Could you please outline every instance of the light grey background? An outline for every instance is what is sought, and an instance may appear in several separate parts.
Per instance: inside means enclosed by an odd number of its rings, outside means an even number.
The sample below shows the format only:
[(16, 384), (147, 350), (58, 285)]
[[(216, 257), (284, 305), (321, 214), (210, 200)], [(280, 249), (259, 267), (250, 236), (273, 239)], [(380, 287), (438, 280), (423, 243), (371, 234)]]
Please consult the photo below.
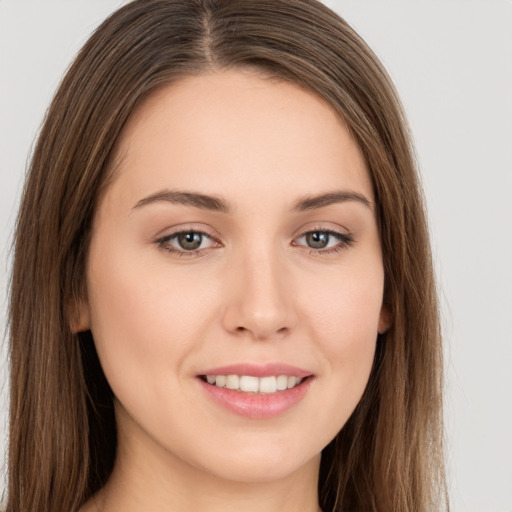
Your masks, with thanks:
[[(450, 489), (453, 512), (512, 512), (512, 2), (508, 0), (333, 0), (325, 2), (349, 21), (376, 51), (394, 80), (405, 105), (415, 137), (428, 202), (435, 256), (442, 298), (447, 370), (446, 421)], [(6, 291), (10, 261), (9, 248), (20, 190), (28, 156), (48, 103), (72, 57), (101, 20), (123, 2), (119, 0), (0, 0), (0, 326), (5, 327)], [(0, 452), (6, 442), (6, 356), (2, 355), (0, 371), (1, 396)]]

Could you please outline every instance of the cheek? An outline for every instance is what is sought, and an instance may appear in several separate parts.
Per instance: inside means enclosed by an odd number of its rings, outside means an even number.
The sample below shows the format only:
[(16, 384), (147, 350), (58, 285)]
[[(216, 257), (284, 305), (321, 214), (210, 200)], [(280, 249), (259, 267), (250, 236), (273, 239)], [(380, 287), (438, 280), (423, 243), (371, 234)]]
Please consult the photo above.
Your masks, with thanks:
[(185, 280), (177, 273), (171, 275), (162, 268), (155, 268), (155, 263), (147, 261), (144, 256), (133, 256), (111, 246), (108, 255), (98, 250), (99, 243), (91, 248), (88, 272), (89, 303), (93, 336), (104, 371), (113, 388), (126, 380), (127, 375), (140, 376), (144, 386), (149, 387), (159, 375), (168, 380), (173, 378), (188, 353), (192, 350), (211, 320), (212, 293), (207, 289), (198, 297), (197, 286)]
[(346, 421), (359, 401), (364, 391), (372, 368), (375, 352), (378, 327), (382, 304), (383, 280), (383, 271), (378, 263), (373, 267), (366, 267), (366, 271), (359, 273), (354, 271), (349, 275), (341, 276), (336, 282), (332, 281), (310, 300), (307, 308), (312, 336), (320, 349), (327, 371), (326, 376), (331, 384), (332, 400), (342, 405), (338, 410), (337, 422), (341, 425)]
[[(382, 305), (384, 276), (382, 267), (378, 259), (373, 265), (364, 265), (360, 269), (355, 266), (348, 267), (337, 274), (324, 280), (317, 293), (309, 295), (303, 314), (310, 316), (309, 324), (319, 334), (322, 343), (332, 351), (336, 352), (344, 347), (351, 350), (363, 349), (365, 340), (374, 340), (377, 334)], [(304, 289), (305, 302), (308, 295)], [(312, 289), (313, 283), (305, 288)]]

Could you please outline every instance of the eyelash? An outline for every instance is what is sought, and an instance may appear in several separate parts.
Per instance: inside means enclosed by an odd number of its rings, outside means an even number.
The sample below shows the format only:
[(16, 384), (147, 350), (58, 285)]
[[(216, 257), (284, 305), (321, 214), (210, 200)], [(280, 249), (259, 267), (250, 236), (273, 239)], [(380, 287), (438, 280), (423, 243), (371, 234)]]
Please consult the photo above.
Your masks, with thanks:
[(222, 245), (214, 237), (203, 231), (195, 229), (187, 229), (178, 231), (155, 240), (155, 243), (163, 250), (173, 255), (181, 257), (189, 257), (198, 255), (209, 248), (191, 250), (179, 249), (169, 244), (180, 235), (191, 234), (197, 234), (204, 238), (210, 239), (217, 246)]
[[(293, 246), (303, 247), (309, 255), (318, 256), (326, 254), (334, 254), (347, 249), (355, 243), (355, 239), (352, 235), (341, 233), (333, 230), (317, 228), (309, 230), (303, 233), (292, 242)], [(209, 234), (200, 230), (190, 229), (188, 230), (181, 230), (155, 240), (155, 243), (163, 250), (170, 254), (182, 257), (191, 257), (199, 255), (204, 251), (211, 248), (188, 250), (176, 248), (169, 243), (180, 235), (191, 234), (197, 234), (210, 240), (219, 247), (221, 243)], [(325, 249), (317, 249), (293, 242), (314, 233), (320, 233), (325, 234), (338, 240), (338, 243), (333, 247)]]
[[(355, 240), (353, 236), (349, 234), (340, 233), (340, 232), (323, 228), (314, 228), (305, 232), (294, 240), (297, 240), (313, 233), (319, 233), (326, 234), (338, 240), (338, 243), (333, 247), (321, 249), (317, 249), (306, 246), (301, 246), (306, 250), (309, 255), (317, 256), (334, 254), (347, 249), (355, 243)], [(294, 243), (293, 245), (297, 246), (299, 245)]]

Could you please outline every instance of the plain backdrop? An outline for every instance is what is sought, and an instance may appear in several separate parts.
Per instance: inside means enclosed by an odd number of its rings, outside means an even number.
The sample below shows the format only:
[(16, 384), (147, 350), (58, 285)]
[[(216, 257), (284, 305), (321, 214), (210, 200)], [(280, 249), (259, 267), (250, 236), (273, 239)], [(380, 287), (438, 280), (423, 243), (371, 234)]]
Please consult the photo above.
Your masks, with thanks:
[[(448, 469), (453, 512), (512, 512), (512, 1), (502, 0), (334, 0), (325, 2), (343, 16), (364, 37), (386, 66), (403, 100), (415, 138), (428, 204), (435, 258), (441, 294), (446, 345), (446, 418)], [(23, 178), (31, 148), (46, 109), (64, 71), (81, 45), (103, 18), (124, 2), (120, 0), (0, 0), (0, 326), (4, 331), (12, 231)], [(7, 390), (7, 371), (5, 344), (0, 371), (0, 453), (6, 444)]]

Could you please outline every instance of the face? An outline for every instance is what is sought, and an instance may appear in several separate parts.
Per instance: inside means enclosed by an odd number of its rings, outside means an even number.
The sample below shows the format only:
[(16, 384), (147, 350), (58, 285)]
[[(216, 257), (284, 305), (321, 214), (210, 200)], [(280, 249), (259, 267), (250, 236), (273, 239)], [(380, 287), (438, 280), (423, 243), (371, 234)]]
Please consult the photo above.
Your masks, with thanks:
[(294, 85), (262, 77), (247, 71), (228, 71), (194, 76), (155, 92), (132, 117), (119, 141), (117, 175), (101, 199), (95, 218), (87, 268), (87, 299), (80, 307), (80, 324), (91, 329), (103, 369), (115, 395), (120, 452), (134, 459), (149, 458), (164, 467), (184, 467), (229, 480), (262, 481), (281, 478), (312, 465), (318, 468), (320, 453), (347, 421), (363, 394), (372, 365), (378, 331), (386, 328), (382, 302), (384, 275), (370, 177), (360, 150), (339, 118), (326, 103)]

